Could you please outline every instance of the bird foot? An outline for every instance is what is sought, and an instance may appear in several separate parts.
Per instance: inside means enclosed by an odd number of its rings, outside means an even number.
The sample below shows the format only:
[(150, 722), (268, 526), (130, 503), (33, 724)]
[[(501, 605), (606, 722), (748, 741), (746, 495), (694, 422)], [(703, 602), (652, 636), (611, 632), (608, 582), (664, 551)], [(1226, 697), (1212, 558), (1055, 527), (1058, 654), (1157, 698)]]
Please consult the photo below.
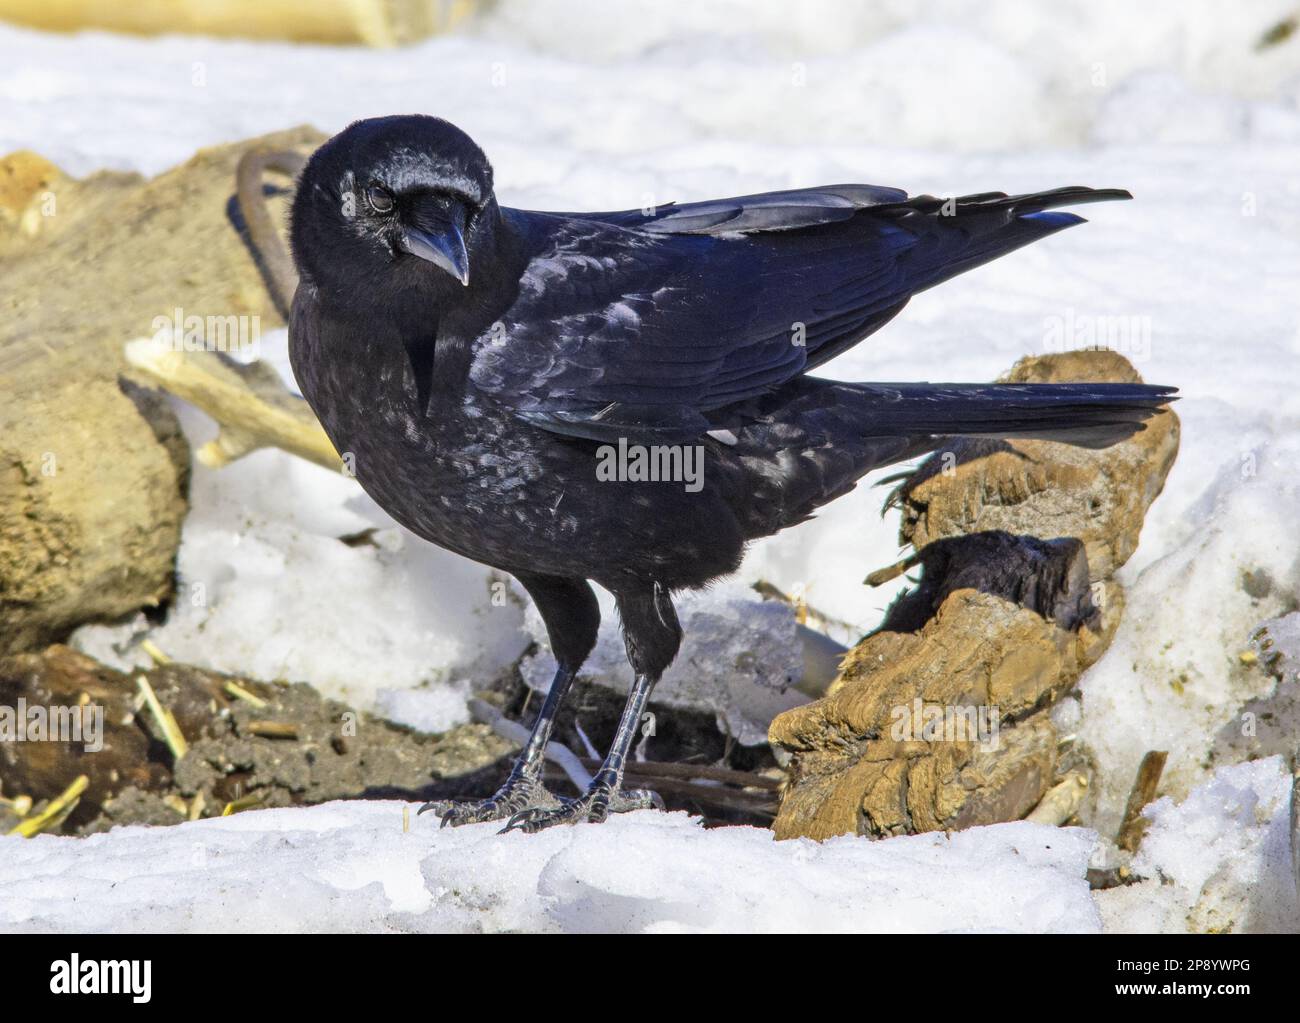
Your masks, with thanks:
[(525, 776), (511, 777), (493, 796), (477, 801), (437, 801), (424, 804), (417, 813), (433, 810), (441, 819), (441, 827), (462, 825), (508, 818), (536, 810), (541, 811), (559, 806), (561, 802), (545, 788), (539, 780)]
[(650, 808), (664, 809), (664, 803), (657, 793), (645, 789), (621, 790), (605, 782), (595, 781), (582, 796), (575, 799), (561, 798), (559, 808), (530, 807), (513, 814), (500, 833), (518, 830), (528, 833), (535, 833), (553, 826), (603, 822), (612, 813), (621, 813)]

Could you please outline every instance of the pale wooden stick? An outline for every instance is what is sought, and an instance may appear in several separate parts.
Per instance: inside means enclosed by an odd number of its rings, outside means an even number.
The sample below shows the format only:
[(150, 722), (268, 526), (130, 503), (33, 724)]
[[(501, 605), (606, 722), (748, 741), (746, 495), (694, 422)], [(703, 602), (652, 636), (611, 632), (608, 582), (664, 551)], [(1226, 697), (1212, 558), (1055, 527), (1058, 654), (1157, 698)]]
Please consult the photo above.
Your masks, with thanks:
[(252, 451), (268, 446), (278, 447), (337, 472), (342, 470), (344, 464), (306, 402), (289, 392), (273, 368), (260, 362), (243, 365), (212, 351), (181, 351), (148, 337), (128, 342), (124, 351), (128, 362), (156, 385), (202, 409), (220, 424), (219, 436), (196, 452), (200, 462), (212, 468), (220, 467)]
[(49, 803), (46, 808), (36, 815), (24, 818), (8, 833), (30, 838), (43, 831), (58, 827), (74, 810), (90, 782), (86, 775), (81, 775), (70, 784), (67, 789)]
[(1149, 751), (1143, 758), (1130, 794), (1121, 826), (1115, 842), (1119, 848), (1129, 852), (1135, 852), (1140, 844), (1146, 828), (1146, 822), (1142, 815), (1143, 808), (1153, 800), (1168, 756), (1167, 751)]
[(1079, 809), (1088, 786), (1088, 777), (1081, 772), (1075, 771), (1047, 792), (1036, 807), (1023, 819), (1032, 822), (1060, 826), (1070, 819)]
[(174, 716), (169, 709), (163, 707), (151, 685), (144, 675), (138, 675), (137, 680), (138, 689), (161, 731), (165, 742), (177, 762), (188, 753), (188, 744)]

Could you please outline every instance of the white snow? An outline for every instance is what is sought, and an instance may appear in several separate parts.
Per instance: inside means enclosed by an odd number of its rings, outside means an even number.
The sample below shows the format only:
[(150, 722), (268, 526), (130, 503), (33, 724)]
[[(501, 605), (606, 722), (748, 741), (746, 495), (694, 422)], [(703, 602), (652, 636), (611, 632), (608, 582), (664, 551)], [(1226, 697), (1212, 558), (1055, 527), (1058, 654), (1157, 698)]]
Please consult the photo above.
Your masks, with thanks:
[[(1162, 790), (1182, 793), (1205, 774), (1204, 753), (1222, 728), (1233, 726), (1247, 701), (1272, 695), (1277, 684), (1263, 672), (1243, 667), (1240, 658), (1259, 619), (1288, 605), (1300, 589), (1300, 564), (1297, 560), (1296, 508), (1300, 507), (1300, 478), (1296, 473), (1300, 435), (1268, 439), (1254, 450), (1254, 475), (1243, 478), (1241, 461), (1230, 454), (1225, 464), (1206, 470), (1211, 486), (1200, 498), (1195, 531), (1134, 579), (1128, 593), (1125, 618), (1112, 649), (1082, 680), (1083, 721), (1077, 732), (1111, 770), (1099, 778), (1102, 812), (1096, 826), (1113, 831), (1143, 753), (1153, 749), (1169, 751)], [(1243, 586), (1243, 572), (1264, 567), (1275, 580), (1271, 594), (1254, 599)], [(1152, 522), (1143, 536), (1152, 536)]]
[(1145, 814), (1152, 822), (1133, 865), (1133, 871), (1147, 881), (1098, 893), (1097, 900), (1108, 929), (1137, 932), (1234, 931), (1297, 933), (1300, 929), (1300, 904), (1297, 900), (1297, 878), (1292, 865), (1290, 810), (1292, 781), (1280, 756), (1222, 768), (1178, 806), (1167, 796), (1148, 807)]
[[(1239, 659), (1258, 623), (1293, 610), (1300, 585), (1300, 531), (1296, 531), (1300, 331), (1300, 39), (1257, 51), (1263, 32), (1294, 11), (1294, 2), (1069, 0), (1030, 9), (1017, 1), (893, 0), (858, 8), (836, 2), (691, 4), (663, 18), (661, 3), (544, 2), (499, 5), (466, 32), (392, 53), (172, 37), (53, 36), (0, 26), (0, 152), (31, 147), (78, 175), (108, 166), (156, 173), (187, 158), (195, 148), (308, 122), (332, 132), (356, 117), (412, 110), (442, 114), (469, 130), (492, 157), (503, 202), (542, 208), (617, 208), (835, 181), (864, 181), (941, 194), (989, 189), (1026, 190), (1074, 183), (1131, 188), (1137, 201), (1088, 208), (1089, 223), (924, 294), (889, 328), (822, 371), (850, 379), (990, 379), (1023, 354), (1049, 351), (1066, 322), (1086, 331), (1116, 316), (1136, 329), (1116, 340), (1148, 379), (1182, 388), (1183, 449), (1122, 578), (1129, 606), (1113, 648), (1084, 678), (1069, 722), (1098, 757), (1099, 829), (1111, 833), (1138, 760), (1150, 748), (1170, 750), (1164, 790), (1181, 800), (1212, 777), (1208, 752), (1248, 700), (1268, 698), (1275, 683)], [(414, 541), (384, 519), (351, 483), (273, 451), (215, 473), (196, 466), (192, 510), (178, 567), (184, 585), (203, 584), (203, 604), (182, 601), (152, 638), (171, 655), (257, 676), (307, 679), (334, 693), (432, 721), (453, 721), (464, 693), (515, 658), (531, 637), (521, 605), (478, 567)], [(872, 591), (860, 579), (897, 556), (897, 515), (878, 515), (883, 492), (867, 483), (809, 523), (754, 547), (737, 579), (766, 579), (865, 631), (904, 583)], [(131, 659), (131, 629), (81, 631), (80, 644)], [(731, 586), (699, 600), (697, 613), (732, 619), (740, 592)], [(618, 677), (617, 635), (606, 631), (595, 670)], [(746, 621), (705, 639), (708, 657), (743, 640)], [(1263, 886), (1279, 884), (1275, 857), (1245, 859)], [(374, 543), (348, 547), (336, 539), (378, 523)], [(427, 698), (422, 709), (393, 694), (420, 684)], [(1243, 572), (1269, 574), (1268, 591), (1244, 588)], [(184, 425), (200, 441), (212, 427), (190, 412)], [(1229, 833), (1247, 832), (1239, 813), (1218, 820)]]
[(1166, 797), (1147, 809), (1152, 824), (1133, 867), (1141, 883), (1091, 894), (1085, 874), (1098, 837), (1091, 830), (1018, 823), (870, 842), (854, 837), (776, 842), (767, 830), (744, 827), (705, 829), (685, 814), (648, 811), (613, 817), (603, 825), (553, 829), (533, 836), (498, 834), (498, 823), (443, 830), (408, 803), (351, 801), (304, 808), (258, 810), (170, 827), (124, 827), (86, 838), (0, 836), (0, 931), (406, 931), (1049, 932), (1235, 930), (1296, 932), (1300, 921), (1289, 843), (1290, 777), (1280, 757), (1223, 768), (1179, 805)]
[(1270, 659), (1270, 670), (1286, 682), (1295, 683), (1300, 681), (1300, 610), (1262, 622), (1252, 637), (1252, 646), (1261, 660)]
[[(1089, 832), (1023, 823), (874, 843), (851, 839), (775, 842), (767, 830), (740, 827), (706, 830), (685, 814), (641, 811), (594, 826), (501, 836), (495, 823), (447, 829), (398, 802), (337, 802), (309, 808), (256, 811), (164, 828), (123, 827), (91, 838), (0, 838), (0, 931), (453, 931), (665, 932), (670, 931), (1097, 931), (1101, 921), (1083, 876), (1093, 839)], [(409, 831), (403, 831), (403, 808), (409, 811)]]

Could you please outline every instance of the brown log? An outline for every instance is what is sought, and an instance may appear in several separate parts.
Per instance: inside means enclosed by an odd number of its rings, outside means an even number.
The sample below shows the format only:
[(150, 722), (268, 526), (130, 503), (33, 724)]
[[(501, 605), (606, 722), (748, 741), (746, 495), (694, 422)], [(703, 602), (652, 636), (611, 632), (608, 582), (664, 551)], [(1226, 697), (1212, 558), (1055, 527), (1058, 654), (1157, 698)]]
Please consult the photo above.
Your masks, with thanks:
[[(891, 499), (903, 508), (902, 541), (914, 545), (914, 555), (869, 577), (879, 582), (914, 564), (922, 567), (921, 582), (891, 607), (882, 626), (850, 652), (825, 698), (778, 715), (768, 732), (771, 742), (791, 754), (790, 779), (774, 828), (778, 837), (827, 837), (848, 832), (876, 836), (963, 827), (1022, 818), (1058, 780), (1058, 739), (1049, 709), (1109, 645), (1122, 610), (1122, 592), (1110, 575), (1134, 550), (1146, 508), (1159, 492), (1178, 449), (1178, 418), (1166, 411), (1125, 442), (1099, 452), (1046, 441), (952, 440), (906, 478)], [(1138, 375), (1122, 357), (1110, 352), (1076, 352), (1021, 361), (1008, 377), (1013, 381), (1136, 380)], [(996, 744), (973, 741), (965, 725), (981, 715), (998, 726)], [(947, 715), (944, 728), (917, 735), (906, 724), (939, 713)]]
[(475, 10), (477, 0), (314, 0), (308, 4), (298, 0), (138, 0), (124, 3), (119, 0), (0, 0), (0, 19), (56, 32), (94, 29), (141, 34), (178, 34), (290, 40), (334, 44), (363, 44), (379, 47), (402, 46), (450, 29)]
[[(250, 147), (308, 151), (324, 137), (311, 129), (303, 128), (199, 152), (190, 161), (152, 179), (110, 171), (75, 181), (32, 153), (17, 153), (0, 160), (0, 272), (6, 303), (0, 322), (0, 653), (41, 648), (86, 621), (113, 619), (169, 598), (189, 470), (189, 452), (167, 400), (127, 366), (122, 348), (129, 339), (157, 333), (157, 319), (191, 315), (268, 330), (284, 323), (231, 214), (236, 162)], [(282, 217), (288, 192), (282, 189), (273, 214)]]

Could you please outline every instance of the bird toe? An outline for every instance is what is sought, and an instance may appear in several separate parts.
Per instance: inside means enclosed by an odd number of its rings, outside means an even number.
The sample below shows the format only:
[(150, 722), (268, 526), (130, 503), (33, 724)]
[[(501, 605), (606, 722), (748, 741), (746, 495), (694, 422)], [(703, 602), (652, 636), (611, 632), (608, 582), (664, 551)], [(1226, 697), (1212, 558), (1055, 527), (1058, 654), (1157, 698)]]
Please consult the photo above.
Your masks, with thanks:
[(536, 810), (544, 810), (555, 806), (558, 800), (540, 782), (530, 778), (518, 778), (509, 781), (491, 797), (477, 801), (441, 801), (426, 803), (419, 809), (420, 814), (428, 810), (436, 812), (441, 820), (440, 827), (457, 827), (469, 824), (512, 818)]

